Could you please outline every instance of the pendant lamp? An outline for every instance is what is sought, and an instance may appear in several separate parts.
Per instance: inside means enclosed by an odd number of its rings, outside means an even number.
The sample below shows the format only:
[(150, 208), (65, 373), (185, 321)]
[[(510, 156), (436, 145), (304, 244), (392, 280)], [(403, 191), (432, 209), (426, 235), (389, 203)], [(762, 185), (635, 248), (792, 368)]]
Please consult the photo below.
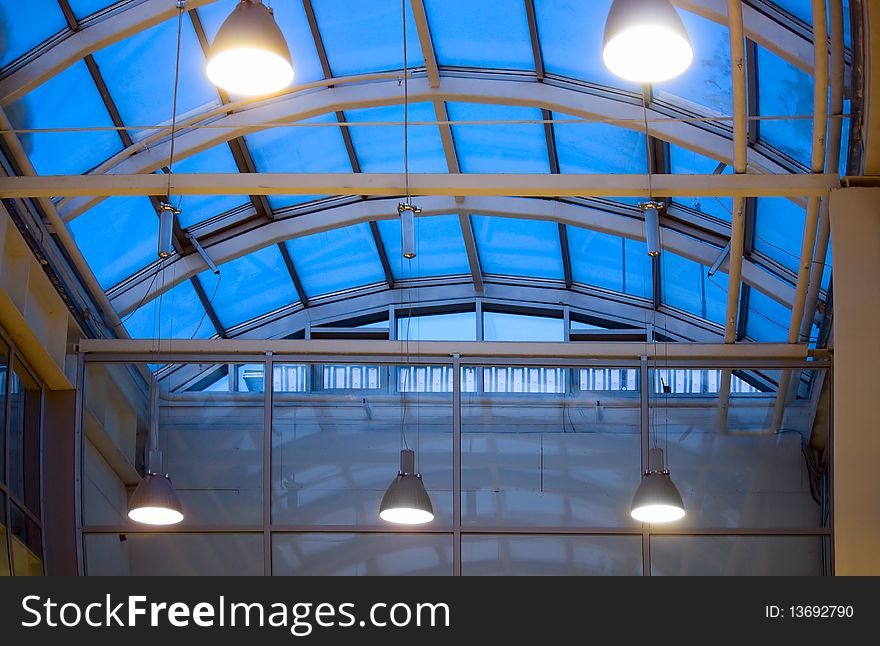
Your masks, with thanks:
[(434, 519), (433, 507), (430, 498), (420, 475), (415, 473), (415, 452), (410, 449), (400, 451), (400, 470), (397, 476), (391, 483), (387, 489), (380, 504), (379, 515), (381, 519), (391, 523), (412, 525), (428, 523)]
[(683, 73), (691, 64), (694, 54), (687, 32), (681, 19), (669, 0), (614, 0), (606, 20), (603, 49), (603, 59), (606, 66), (612, 73), (626, 80), (641, 83), (654, 83), (671, 79)]
[(259, 0), (241, 0), (220, 28), (209, 51), (206, 73), (208, 77), (216, 86), (233, 94), (248, 96), (257, 96), (275, 93), (290, 85), (294, 77), (294, 71), (288, 45), (275, 20), (272, 9), (267, 7)]
[(664, 464), (664, 458), (663, 449), (655, 448), (650, 450), (650, 466), (648, 471), (644, 474), (632, 500), (631, 511), (632, 518), (645, 523), (664, 523), (682, 519), (685, 515), (685, 510), (681, 494), (673, 482)]

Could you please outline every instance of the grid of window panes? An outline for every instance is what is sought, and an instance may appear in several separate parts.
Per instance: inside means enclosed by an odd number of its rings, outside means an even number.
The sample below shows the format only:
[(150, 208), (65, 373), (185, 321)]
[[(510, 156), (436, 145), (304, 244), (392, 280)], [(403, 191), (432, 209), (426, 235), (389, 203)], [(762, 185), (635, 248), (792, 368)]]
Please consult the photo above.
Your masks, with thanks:
[[(138, 127), (165, 123), (170, 119), (176, 21), (174, 17), (93, 52), (95, 67), (78, 60), (6, 106), (34, 165), (38, 174), (86, 173), (120, 154), (124, 147), (102, 94), (105, 88), (129, 136), (140, 145), (152, 132)], [(564, 112), (489, 102), (448, 101), (445, 106), (460, 171), (550, 173), (548, 141), (539, 119), (554, 118), (552, 145), (560, 173), (645, 173), (647, 161), (644, 135), (630, 128), (580, 119)], [(569, 257), (564, 260), (557, 223), (493, 213), (468, 213), (480, 266), (486, 275), (513, 276), (560, 283), (570, 276), (575, 284), (637, 298), (651, 298), (654, 284), (642, 241), (566, 224)], [(419, 217), (416, 260), (406, 261), (400, 253), (400, 227), (397, 219), (379, 220), (377, 232), (364, 222), (283, 242), (308, 299), (384, 284), (383, 248), (392, 280), (466, 277), (472, 270), (457, 213)], [(325, 76), (312, 28), (320, 37), (332, 75), (370, 74), (400, 69), (404, 58), (396, 46), (401, 20), (395, 0), (374, 0), (367, 11), (351, 0), (315, 1), (313, 26), (300, 3), (281, 3), (273, 10), (297, 63), (297, 83), (317, 82)], [(280, 248), (271, 245), (221, 264), (222, 280), (207, 270), (196, 277), (217, 317), (208, 317), (196, 287), (185, 279), (167, 293), (174, 311), (159, 331), (163, 337), (208, 338), (301, 302)], [(536, 72), (526, 5), (513, 0), (484, 3), (426, 0), (425, 11), (440, 74), (484, 80), (489, 69), (494, 83)], [(546, 73), (572, 91), (639, 100), (642, 88), (613, 77), (603, 66), (598, 38), (583, 38), (584, 26), (602, 26), (611, 1), (533, 0), (537, 43)], [(154, 263), (159, 221), (148, 198), (134, 195), (87, 202), (88, 209), (70, 220), (70, 231), (101, 286), (109, 290)], [(757, 122), (757, 149), (772, 149), (796, 172), (808, 159), (811, 139), (812, 77), (770, 42), (754, 47), (757, 115), (774, 118)], [(724, 23), (678, 8), (697, 53), (693, 66), (681, 77), (652, 87), (656, 100), (694, 117), (733, 114), (728, 30)], [(242, 140), (258, 172), (351, 173), (354, 169), (337, 116), (333, 112), (304, 118), (296, 127), (275, 127), (248, 134)], [(9, 1), (0, 2), (0, 24), (9, 25), (0, 59), (0, 79), (25, 65), (38, 65), (41, 45), (73, 34), (57, 0)], [(220, 0), (190, 10), (183, 23), (179, 113), (190, 116), (219, 108), (221, 97), (205, 76), (197, 24), (211, 42), (236, 0)], [(381, 127), (349, 127), (353, 156), (362, 172), (399, 172), (403, 169), (401, 105), (347, 109), (342, 116), (348, 124), (384, 123)], [(669, 252), (661, 268), (664, 304), (719, 323), (727, 288), (725, 275), (708, 276), (705, 267)], [(796, 264), (803, 218), (797, 204), (758, 203), (754, 249), (771, 271)], [(184, 196), (179, 226), (190, 232), (219, 217), (248, 217), (248, 200), (242, 196)], [(414, 125), (410, 132), (409, 165), (414, 172), (442, 173), (448, 170), (441, 133), (435, 125)], [(239, 169), (227, 144), (218, 144), (177, 160), (181, 173), (233, 173)], [(812, 16), (810, 0), (763, 1), (779, 28), (808, 39)], [(669, 144), (668, 173), (733, 172), (704, 154), (704, 145)], [(107, 12), (131, 10), (130, 4), (95, 0), (69, 0), (73, 15), (85, 30), (99, 25)], [(672, 201), (692, 212), (729, 223), (731, 198), (679, 198)], [(123, 317), (131, 337), (154, 337), (155, 299)], [(268, 196), (272, 209), (318, 208), (326, 196)], [(425, 64), (412, 12), (408, 12), (410, 66)], [(417, 101), (410, 106), (413, 123), (436, 121), (433, 104)], [(845, 43), (850, 47), (849, 3), (844, 1)], [(616, 208), (633, 208), (635, 200), (607, 200)], [(122, 235), (129, 241), (122, 252), (112, 242)], [(76, 128), (88, 125), (103, 131), (78, 132)], [(762, 316), (757, 308), (749, 309), (748, 318)]]
[(0, 336), (0, 575), (32, 576), (43, 575), (41, 513), (41, 423), (42, 389), (6, 341)]

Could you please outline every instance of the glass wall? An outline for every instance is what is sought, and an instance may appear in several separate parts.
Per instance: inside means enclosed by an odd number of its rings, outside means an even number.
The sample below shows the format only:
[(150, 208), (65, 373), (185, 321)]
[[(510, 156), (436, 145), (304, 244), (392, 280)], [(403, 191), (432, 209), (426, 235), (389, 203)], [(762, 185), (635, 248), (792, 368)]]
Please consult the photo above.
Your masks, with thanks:
[[(144, 404), (152, 375), (147, 364), (86, 364), (83, 515), (87, 574), (455, 575), (829, 574), (827, 470), (821, 468), (831, 429), (812, 423), (826, 369), (790, 368), (815, 386), (793, 391), (778, 410), (775, 384), (782, 367), (734, 368), (638, 361), (557, 360), (543, 364), (512, 359), (488, 363), (465, 359), (401, 365), (391, 356), (372, 356), (366, 365), (328, 356), (326, 364), (303, 361), (304, 357), (271, 356), (240, 363), (166, 364), (159, 370), (159, 445), (187, 516), (180, 525), (157, 530), (135, 525), (125, 518), (127, 499), (142, 470), (149, 413)], [(670, 526), (643, 525), (630, 518), (630, 504), (647, 462), (647, 449), (663, 448), (667, 466), (685, 502), (686, 518)], [(397, 473), (400, 448), (412, 447), (436, 516), (430, 524), (413, 528), (385, 523), (377, 515), (383, 493)], [(329, 385), (325, 375), (336, 370), (344, 374)], [(264, 388), (265, 374), (273, 374), (271, 389)], [(245, 388), (229, 387), (247, 379)]]
[(9, 343), (0, 336), (0, 575), (34, 576), (43, 574), (41, 514), (41, 423), (42, 391), (40, 385), (18, 357)]

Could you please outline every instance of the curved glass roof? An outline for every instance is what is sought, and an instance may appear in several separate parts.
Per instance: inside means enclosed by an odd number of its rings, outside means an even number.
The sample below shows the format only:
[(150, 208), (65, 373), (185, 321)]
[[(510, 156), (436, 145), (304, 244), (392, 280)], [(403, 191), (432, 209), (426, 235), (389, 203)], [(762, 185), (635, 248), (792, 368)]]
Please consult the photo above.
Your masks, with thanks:
[[(259, 323), (320, 303), (420, 283), (489, 284), (504, 299), (511, 284), (582, 293), (644, 309), (653, 306), (719, 333), (723, 332), (728, 286), (725, 262), (714, 268), (730, 237), (732, 198), (674, 198), (662, 220), (664, 253), (657, 264), (647, 256), (637, 199), (414, 199), (425, 210), (417, 225), (418, 256), (412, 262), (403, 260), (395, 200), (322, 195), (258, 196), (171, 196), (180, 209), (177, 254), (160, 266), (155, 251), (158, 232), (157, 201), (144, 197), (55, 200), (77, 246), (132, 337), (154, 336), (158, 295), (174, 317), (162, 323), (162, 336), (259, 335)], [(409, 164), (412, 173), (644, 173), (711, 174), (732, 173), (732, 80), (728, 30), (703, 3), (685, 3), (697, 13), (679, 10), (696, 50), (694, 65), (678, 79), (644, 88), (613, 77), (601, 62), (601, 29), (611, 0), (497, 0), (481, 3), (452, 0), (415, 0), (407, 4), (407, 59), (414, 73), (411, 85)], [(175, 173), (398, 173), (403, 171), (403, 99), (398, 77), (403, 64), (399, 1), (312, 0), (270, 3), (293, 54), (297, 85), (277, 98), (244, 101), (219, 93), (204, 75), (205, 50), (237, 0), (189, 1), (183, 23)], [(0, 56), (0, 102), (15, 127), (36, 174), (166, 172), (177, 22), (172, 1), (0, 0), (4, 47)], [(746, 20), (750, 172), (806, 172), (810, 161), (813, 104), (812, 63), (794, 43), (812, 45), (810, 0), (776, 0)], [(739, 337), (763, 341), (785, 339), (803, 237), (806, 200), (747, 199), (745, 292)], [(86, 43), (93, 28), (109, 35), (70, 58), (58, 50), (77, 33)], [(219, 276), (207, 269), (188, 237), (196, 237), (220, 269)], [(625, 115), (641, 115), (643, 99), (648, 128)], [(673, 119), (674, 127), (651, 126), (659, 118)]]

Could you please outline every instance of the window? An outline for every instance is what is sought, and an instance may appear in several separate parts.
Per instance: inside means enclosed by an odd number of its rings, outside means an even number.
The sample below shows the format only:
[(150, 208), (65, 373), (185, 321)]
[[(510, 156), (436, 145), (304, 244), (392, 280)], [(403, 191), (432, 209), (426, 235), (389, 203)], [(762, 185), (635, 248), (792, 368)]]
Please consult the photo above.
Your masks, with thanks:
[(30, 511), (39, 516), (40, 510), (40, 426), (41, 392), (36, 382), (16, 359), (13, 363), (9, 386), (9, 429), (8, 433), (9, 465), (8, 484), (10, 492), (27, 506)]

